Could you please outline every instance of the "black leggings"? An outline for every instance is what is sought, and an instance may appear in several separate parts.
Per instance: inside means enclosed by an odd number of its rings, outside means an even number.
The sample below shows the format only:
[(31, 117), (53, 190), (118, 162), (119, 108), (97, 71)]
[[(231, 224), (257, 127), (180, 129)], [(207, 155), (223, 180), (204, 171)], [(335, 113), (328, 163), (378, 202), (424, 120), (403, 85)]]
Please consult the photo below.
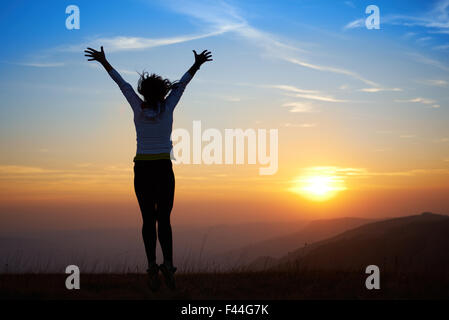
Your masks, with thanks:
[[(173, 262), (173, 254), (172, 231), (170, 221), (170, 214), (172, 209), (174, 197), (175, 181), (171, 160), (167, 159), (159, 160), (136, 160), (134, 166), (134, 187), (142, 215), (143, 223), (142, 232), (147, 258), (149, 264), (156, 262), (156, 243), (158, 235), (161, 248), (163, 253), (164, 261)], [(157, 235), (156, 232), (156, 221), (157, 223)]]

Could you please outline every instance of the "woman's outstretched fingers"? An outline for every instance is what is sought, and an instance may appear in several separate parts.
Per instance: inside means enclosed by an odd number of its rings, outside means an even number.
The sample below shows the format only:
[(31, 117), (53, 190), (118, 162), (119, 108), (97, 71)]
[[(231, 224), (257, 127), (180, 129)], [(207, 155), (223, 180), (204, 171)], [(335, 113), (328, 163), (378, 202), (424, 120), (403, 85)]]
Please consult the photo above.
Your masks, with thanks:
[(203, 50), (200, 54), (197, 54), (196, 50), (192, 50), (195, 56), (195, 62), (197, 65), (201, 65), (206, 62), (208, 61), (212, 61), (211, 56), (212, 58), (212, 55), (210, 51), (206, 49), (207, 50)]
[(205, 54), (206, 61), (211, 61), (214, 59), (211, 59), (212, 55), (210, 51), (207, 51)]
[(86, 58), (87, 57), (91, 58), (93, 59), (88, 59), (88, 61), (92, 61), (97, 60), (95, 61), (103, 62), (105, 59), (105, 55), (104, 50), (102, 45), (101, 47), (101, 51), (98, 51), (94, 49), (89, 47), (85, 50), (84, 50)]

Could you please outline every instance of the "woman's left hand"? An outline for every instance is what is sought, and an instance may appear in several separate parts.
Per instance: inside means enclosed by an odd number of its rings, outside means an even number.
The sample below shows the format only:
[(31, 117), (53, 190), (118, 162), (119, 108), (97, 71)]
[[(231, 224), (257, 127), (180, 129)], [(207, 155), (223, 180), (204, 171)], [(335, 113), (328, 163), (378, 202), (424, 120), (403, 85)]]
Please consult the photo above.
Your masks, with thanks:
[(194, 50), (192, 50), (194, 54), (195, 58), (195, 64), (199, 66), (208, 61), (213, 61), (213, 59), (211, 59), (212, 55), (210, 51), (206, 50), (199, 54)]

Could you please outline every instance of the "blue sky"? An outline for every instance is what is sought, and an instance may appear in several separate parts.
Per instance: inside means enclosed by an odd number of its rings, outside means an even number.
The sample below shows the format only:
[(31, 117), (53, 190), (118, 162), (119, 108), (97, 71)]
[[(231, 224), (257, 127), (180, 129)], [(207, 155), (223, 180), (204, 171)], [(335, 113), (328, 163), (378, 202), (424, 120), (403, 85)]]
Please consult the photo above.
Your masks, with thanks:
[[(446, 169), (449, 157), (447, 120), (449, 103), (447, 92), (449, 81), (449, 1), (305, 1), (298, 1), (38, 1), (16, 1), (4, 4), (0, 22), (3, 45), (0, 54), (0, 131), (1, 165), (48, 167), (68, 167), (87, 162), (127, 166), (135, 150), (135, 136), (130, 109), (114, 84), (96, 63), (85, 61), (82, 50), (87, 46), (97, 48), (103, 44), (109, 61), (135, 87), (138, 78), (137, 71), (145, 70), (159, 73), (173, 80), (179, 79), (193, 62), (192, 50), (210, 49), (214, 55), (214, 62), (204, 66), (189, 86), (175, 118), (175, 127), (191, 128), (191, 121), (201, 119), (207, 127), (226, 128), (280, 128), (280, 153), (286, 167), (300, 162), (299, 166), (328, 165), (369, 168), (374, 171), (409, 170), (424, 168)], [(365, 7), (373, 3), (380, 8), (381, 30), (368, 30), (364, 27)], [(65, 29), (65, 9), (70, 3), (80, 7), (81, 30)]]

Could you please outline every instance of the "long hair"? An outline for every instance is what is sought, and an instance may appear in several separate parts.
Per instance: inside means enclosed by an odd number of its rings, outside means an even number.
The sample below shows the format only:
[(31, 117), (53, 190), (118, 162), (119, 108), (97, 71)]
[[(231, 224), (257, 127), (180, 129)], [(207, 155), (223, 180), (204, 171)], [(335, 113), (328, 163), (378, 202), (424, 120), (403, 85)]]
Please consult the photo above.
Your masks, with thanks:
[(150, 108), (156, 110), (158, 103), (162, 103), (174, 84), (170, 80), (164, 79), (160, 76), (153, 73), (152, 75), (145, 71), (140, 74), (140, 78), (138, 82), (138, 91), (144, 98), (144, 103), (142, 104), (142, 108)]

